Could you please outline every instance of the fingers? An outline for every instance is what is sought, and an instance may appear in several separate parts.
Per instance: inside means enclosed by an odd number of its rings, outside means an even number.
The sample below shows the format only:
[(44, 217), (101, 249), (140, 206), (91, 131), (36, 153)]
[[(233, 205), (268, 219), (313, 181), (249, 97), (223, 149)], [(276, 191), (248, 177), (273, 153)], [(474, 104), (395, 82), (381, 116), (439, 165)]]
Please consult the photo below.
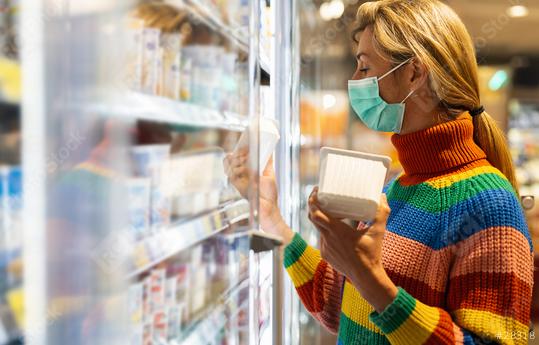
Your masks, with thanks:
[(242, 168), (247, 166), (248, 157), (248, 153), (243, 153), (237, 154), (231, 153), (233, 154), (228, 154), (225, 156), (224, 163), (225, 173), (230, 177), (237, 172), (237, 169)]
[(387, 201), (387, 198), (385, 194), (382, 194), (380, 200), (380, 201), (375, 218), (374, 224), (379, 224), (384, 226), (385, 227), (387, 223), (387, 220), (391, 211)]

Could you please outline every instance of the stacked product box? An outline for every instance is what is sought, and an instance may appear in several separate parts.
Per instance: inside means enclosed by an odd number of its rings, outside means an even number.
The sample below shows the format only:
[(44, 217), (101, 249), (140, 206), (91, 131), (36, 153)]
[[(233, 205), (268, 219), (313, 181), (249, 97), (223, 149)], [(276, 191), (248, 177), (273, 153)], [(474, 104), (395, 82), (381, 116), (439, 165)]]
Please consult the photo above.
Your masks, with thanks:
[(196, 104), (220, 111), (227, 111), (242, 114), (247, 114), (248, 96), (248, 63), (240, 63), (237, 52), (229, 52), (223, 46), (213, 45), (195, 45), (183, 46), (184, 38), (181, 33), (162, 32), (159, 28), (149, 27), (141, 20), (135, 17), (130, 17), (127, 21), (126, 66), (125, 81), (128, 88), (132, 90)]

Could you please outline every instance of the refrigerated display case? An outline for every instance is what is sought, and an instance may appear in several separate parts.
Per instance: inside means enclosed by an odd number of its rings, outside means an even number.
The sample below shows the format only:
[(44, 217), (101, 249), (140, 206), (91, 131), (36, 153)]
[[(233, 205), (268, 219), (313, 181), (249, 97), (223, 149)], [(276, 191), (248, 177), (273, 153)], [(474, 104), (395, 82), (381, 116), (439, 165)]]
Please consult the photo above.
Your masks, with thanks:
[[(22, 0), (23, 139), (24, 291), (25, 344), (237, 344), (282, 343), (277, 314), (282, 308), (274, 291), (281, 278), (275, 279), (280, 239), (258, 230), (258, 196), (259, 154), (264, 143), (259, 143), (260, 116), (271, 117), (279, 90), (278, 55), (273, 42), (278, 33), (275, 22), (281, 4), (257, 0), (82, 1)], [(236, 150), (242, 136), (247, 137), (248, 169), (243, 186), (233, 185), (226, 175), (225, 155)]]

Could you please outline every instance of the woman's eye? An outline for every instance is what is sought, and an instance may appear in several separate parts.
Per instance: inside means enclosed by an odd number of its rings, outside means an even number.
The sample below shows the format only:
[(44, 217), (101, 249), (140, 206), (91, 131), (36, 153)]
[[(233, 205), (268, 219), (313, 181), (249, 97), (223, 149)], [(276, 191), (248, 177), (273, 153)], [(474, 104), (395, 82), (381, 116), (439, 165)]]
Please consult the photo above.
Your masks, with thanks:
[(370, 68), (360, 68), (360, 70), (359, 68), (360, 72), (365, 73), (367, 73), (369, 69)]

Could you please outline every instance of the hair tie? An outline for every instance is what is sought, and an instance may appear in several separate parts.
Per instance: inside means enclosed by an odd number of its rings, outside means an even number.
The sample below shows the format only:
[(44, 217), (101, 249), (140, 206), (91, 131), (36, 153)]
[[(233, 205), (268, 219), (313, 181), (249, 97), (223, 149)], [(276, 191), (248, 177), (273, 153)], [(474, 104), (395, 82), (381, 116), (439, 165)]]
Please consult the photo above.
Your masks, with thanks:
[(481, 104), (481, 106), (470, 111), (469, 112), (472, 117), (478, 116), (478, 115), (482, 114), (485, 110), (483, 106)]

